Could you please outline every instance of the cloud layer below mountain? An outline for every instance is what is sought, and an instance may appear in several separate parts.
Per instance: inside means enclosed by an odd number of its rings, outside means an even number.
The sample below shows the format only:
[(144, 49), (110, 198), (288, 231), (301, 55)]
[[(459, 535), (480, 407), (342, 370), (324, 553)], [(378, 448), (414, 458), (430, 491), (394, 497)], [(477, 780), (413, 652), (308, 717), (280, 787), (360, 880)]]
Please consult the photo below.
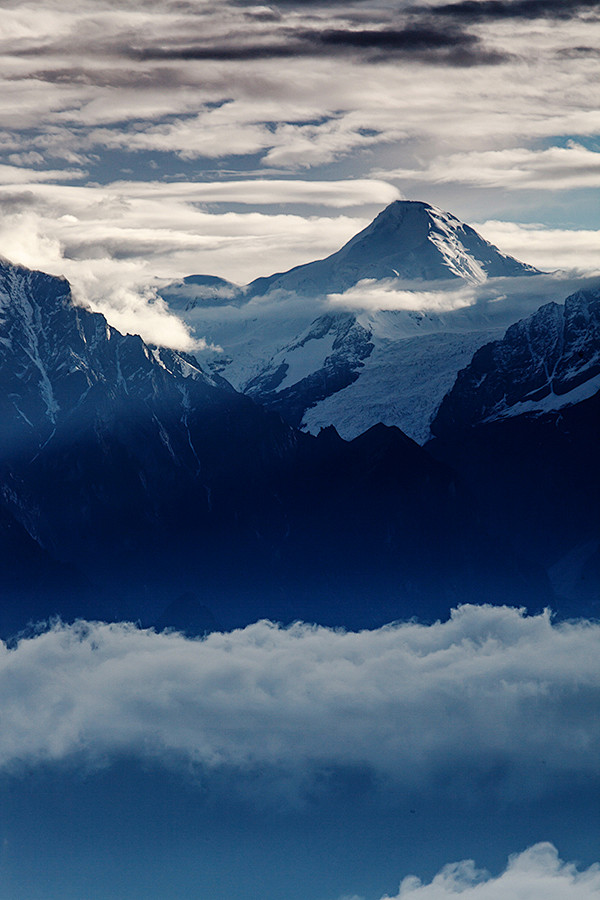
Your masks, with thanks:
[(415, 787), (435, 782), (451, 792), (481, 783), (496, 792), (519, 797), (561, 789), (564, 779), (599, 781), (600, 626), (586, 621), (554, 624), (547, 614), (530, 616), (509, 607), (467, 606), (456, 609), (448, 621), (427, 626), (414, 623), (392, 625), (378, 630), (350, 633), (301, 624), (285, 629), (265, 621), (232, 633), (210, 635), (205, 640), (189, 640), (177, 634), (158, 634), (124, 624), (79, 623), (72, 626), (58, 625), (11, 648), (3, 647), (0, 659), (0, 700), (4, 722), (0, 737), (0, 765), (11, 767), (20, 762), (77, 759), (98, 762), (125, 754), (146, 758), (193, 763), (208, 770), (228, 768), (241, 772), (294, 774), (304, 780), (323, 767), (364, 768), (387, 783)]

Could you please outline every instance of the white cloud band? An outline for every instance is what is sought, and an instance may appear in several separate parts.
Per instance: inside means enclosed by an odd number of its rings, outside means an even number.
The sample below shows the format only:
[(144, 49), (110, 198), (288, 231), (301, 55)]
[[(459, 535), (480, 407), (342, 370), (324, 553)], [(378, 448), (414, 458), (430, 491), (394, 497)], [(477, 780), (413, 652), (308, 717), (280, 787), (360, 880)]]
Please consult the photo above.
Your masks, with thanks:
[(284, 629), (264, 621), (230, 634), (214, 634), (202, 641), (139, 630), (132, 625), (87, 623), (55, 628), (0, 652), (0, 765), (66, 758), (78, 753), (92, 759), (123, 753), (168, 759), (173, 754), (209, 767), (224, 765), (247, 769), (305, 771), (319, 765), (366, 766), (384, 777), (413, 787), (444, 774), (458, 781), (501, 767), (500, 789), (522, 793), (548, 789), (560, 775), (598, 778), (600, 753), (600, 625), (587, 622), (553, 624), (548, 615), (527, 616), (516, 609), (466, 606), (454, 611), (449, 621), (428, 626), (412, 623), (353, 634), (300, 624)]

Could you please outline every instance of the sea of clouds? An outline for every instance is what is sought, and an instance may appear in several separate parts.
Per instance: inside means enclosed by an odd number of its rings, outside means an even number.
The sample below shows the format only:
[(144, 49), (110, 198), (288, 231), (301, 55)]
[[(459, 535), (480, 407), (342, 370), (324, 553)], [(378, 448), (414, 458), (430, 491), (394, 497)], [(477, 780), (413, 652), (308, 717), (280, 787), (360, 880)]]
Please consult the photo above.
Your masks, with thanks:
[(413, 787), (435, 783), (443, 790), (461, 790), (493, 775), (494, 790), (520, 796), (558, 789), (564, 781), (584, 778), (597, 785), (600, 755), (600, 624), (584, 621), (554, 623), (549, 613), (532, 616), (514, 608), (465, 605), (454, 611), (447, 622), (394, 624), (373, 631), (349, 632), (299, 623), (285, 629), (266, 620), (230, 633), (216, 633), (195, 641), (176, 633), (157, 633), (128, 624), (93, 623), (55, 624), (49, 630), (0, 649), (0, 767), (80, 757), (93, 764), (124, 754), (168, 762), (185, 760), (207, 771), (225, 767), (240, 771), (302, 773), (303, 780), (324, 767), (363, 767), (387, 783)]

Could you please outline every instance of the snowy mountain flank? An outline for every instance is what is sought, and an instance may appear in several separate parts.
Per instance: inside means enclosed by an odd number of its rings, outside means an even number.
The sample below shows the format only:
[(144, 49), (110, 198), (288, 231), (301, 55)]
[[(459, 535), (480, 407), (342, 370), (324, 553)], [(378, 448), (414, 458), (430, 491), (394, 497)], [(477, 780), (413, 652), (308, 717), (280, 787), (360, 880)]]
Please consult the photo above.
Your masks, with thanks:
[(344, 438), (351, 439), (378, 422), (397, 426), (421, 444), (428, 440), (430, 420), (456, 375), (480, 345), (501, 335), (506, 326), (541, 304), (538, 297), (520, 310), (485, 287), (491, 279), (509, 282), (539, 274), (537, 270), (504, 254), (452, 215), (420, 201), (395, 201), (378, 215), (372, 223), (332, 256), (239, 286), (212, 276), (191, 276), (162, 290), (162, 297), (197, 333), (222, 350), (202, 355), (203, 363), (211, 370), (223, 374), (239, 390), (281, 415), (291, 424), (313, 433), (332, 424)]
[(73, 305), (68, 281), (19, 267), (0, 263), (0, 414), (3, 426), (0, 435), (0, 453), (4, 459), (15, 453), (22, 455), (26, 448), (38, 452), (53, 439), (57, 438), (94, 403), (98, 407), (114, 402), (131, 403), (134, 396), (149, 403), (175, 377), (180, 378), (180, 391), (172, 397), (182, 406), (200, 398), (206, 403), (221, 392), (234, 393), (229, 384), (221, 378), (204, 373), (194, 358), (163, 348), (148, 348), (139, 336), (122, 334), (108, 324), (105, 317)]

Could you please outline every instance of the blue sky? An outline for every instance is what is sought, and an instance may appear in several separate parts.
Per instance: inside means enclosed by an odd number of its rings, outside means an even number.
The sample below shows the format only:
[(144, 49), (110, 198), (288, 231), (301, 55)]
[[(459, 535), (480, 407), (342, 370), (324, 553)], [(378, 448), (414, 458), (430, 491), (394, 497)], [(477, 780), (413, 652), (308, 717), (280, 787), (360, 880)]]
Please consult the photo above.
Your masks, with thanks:
[(445, 208), (477, 227), (504, 250), (541, 267), (596, 271), (600, 247), (600, 96), (597, 49), (600, 42), (599, 3), (504, 0), (497, 2), (282, 2), (270, 5), (245, 2), (37, 2), (2, 3), (0, 138), (0, 253), (14, 261), (68, 276), (81, 299), (102, 307), (116, 325), (185, 343), (185, 334), (146, 301), (156, 283), (203, 271), (241, 282), (333, 252), (394, 198), (422, 199)]

